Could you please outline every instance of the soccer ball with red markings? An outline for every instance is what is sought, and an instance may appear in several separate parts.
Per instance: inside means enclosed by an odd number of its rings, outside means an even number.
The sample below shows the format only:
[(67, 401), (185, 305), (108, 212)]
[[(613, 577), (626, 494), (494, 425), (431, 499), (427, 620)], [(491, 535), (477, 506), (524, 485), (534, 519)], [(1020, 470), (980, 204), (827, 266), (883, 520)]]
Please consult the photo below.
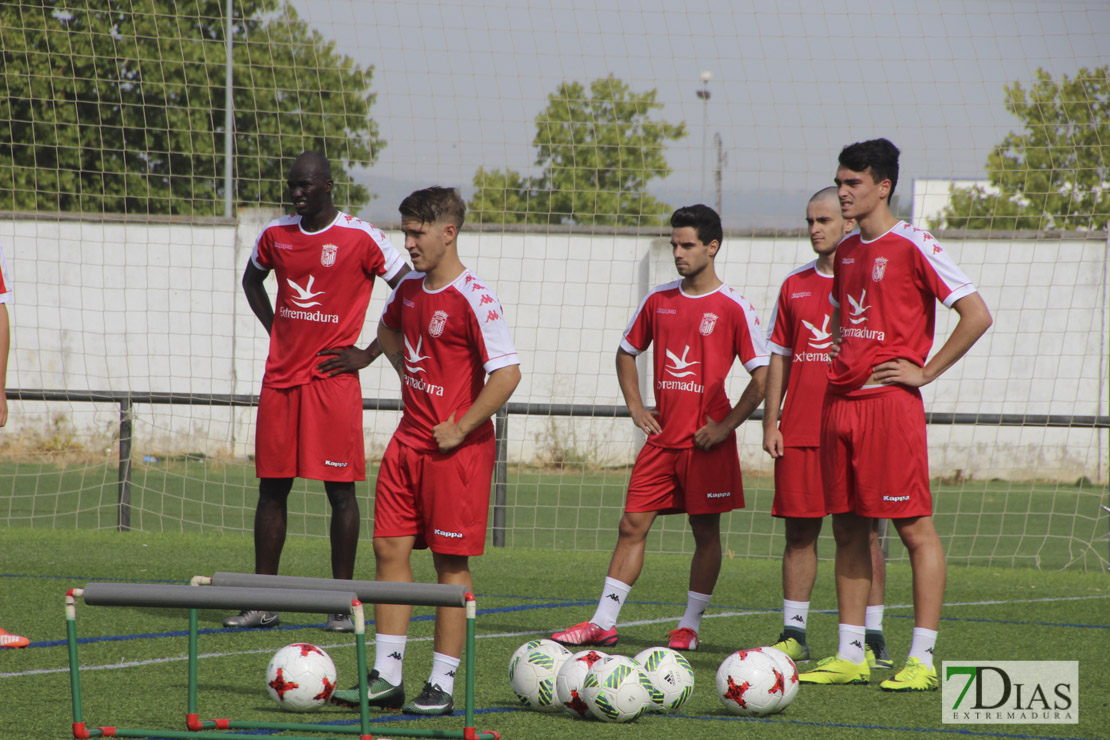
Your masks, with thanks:
[(578, 718), (591, 718), (588, 706), (581, 694), (582, 684), (589, 669), (597, 663), (609, 660), (611, 656), (607, 653), (598, 650), (588, 649), (576, 653), (565, 661), (559, 671), (556, 681), (556, 694), (565, 711)]
[(759, 647), (758, 650), (772, 658), (776, 663), (784, 678), (784, 688), (783, 697), (777, 711), (785, 709), (794, 699), (797, 693), (799, 684), (798, 671), (795, 663), (785, 652), (770, 646)]
[(275, 653), (267, 668), (267, 689), (271, 697), (283, 711), (306, 712), (317, 710), (327, 703), (336, 687), (337, 675), (335, 666), (329, 655), (319, 647), (306, 643), (295, 643), (282, 648)]
[(508, 672), (511, 687), (521, 703), (532, 709), (543, 712), (558, 712), (561, 708), (556, 692), (556, 679), (560, 669), (565, 661), (572, 655), (564, 646), (549, 639), (541, 639), (527, 642), (519, 647), (511, 657)]
[(717, 693), (728, 712), (748, 716), (761, 716), (773, 713), (780, 709), (784, 694), (785, 676), (772, 658), (756, 649), (733, 652), (720, 665), (716, 677)]

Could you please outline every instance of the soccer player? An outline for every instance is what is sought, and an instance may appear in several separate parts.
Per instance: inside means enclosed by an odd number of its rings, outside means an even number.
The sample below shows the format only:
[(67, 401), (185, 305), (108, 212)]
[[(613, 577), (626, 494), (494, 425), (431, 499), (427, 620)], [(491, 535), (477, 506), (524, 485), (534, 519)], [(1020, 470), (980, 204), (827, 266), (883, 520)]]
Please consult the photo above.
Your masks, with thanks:
[[(2, 248), (0, 248), (0, 427), (6, 426), (8, 416), (8, 409), (6, 397), (6, 374), (10, 345), (10, 326), (7, 305), (11, 297), (11, 288), (8, 278), (9, 272)], [(30, 642), (26, 637), (9, 633), (0, 627), (0, 648), (22, 648), (28, 646)]]
[[(784, 281), (772, 317), (768, 344), (771, 354), (767, 377), (763, 422), (764, 448), (775, 461), (775, 494), (771, 514), (784, 520), (786, 542), (782, 565), (784, 630), (775, 646), (798, 662), (811, 658), (806, 633), (810, 597), (817, 573), (817, 541), (825, 511), (818, 450), (821, 403), (825, 393), (829, 348), (832, 342), (829, 326), (832, 308), (828, 300), (832, 285), (833, 261), (838, 243), (855, 228), (855, 222), (841, 215), (836, 188), (830, 186), (815, 193), (807, 203), (806, 214), (810, 243), (818, 258), (791, 272)], [(870, 666), (892, 668), (882, 632), (885, 562), (878, 538), (877, 520), (873, 520), (871, 543), (873, 578), (867, 607), (865, 652)]]
[[(800, 676), (801, 682), (823, 684), (868, 684), (871, 673), (864, 654), (865, 619), (872, 565), (868, 544), (872, 518), (890, 518), (908, 551), (912, 571), (915, 627), (906, 666), (879, 686), (886, 691), (935, 690), (939, 686), (933, 655), (943, 601), (945, 570), (944, 553), (931, 516), (925, 417), (919, 387), (936, 379), (966, 353), (993, 322), (989, 310), (976, 290), (932, 235), (895, 218), (889, 201), (897, 183), (899, 150), (885, 138), (851, 144), (841, 151), (835, 180), (843, 216), (857, 220), (859, 230), (840, 243), (834, 262), (829, 380), (822, 412), (820, 454), (826, 508), (832, 514), (836, 553), (835, 569), (839, 614), (839, 647), (836, 655), (820, 661), (815, 669)], [(959, 314), (956, 328), (934, 356), (926, 361), (934, 339), (935, 299)]]
[[(657, 286), (644, 298), (624, 333), (615, 359), (618, 381), (635, 426), (649, 436), (633, 467), (617, 542), (594, 617), (551, 636), (564, 645), (613, 646), (619, 641), (615, 626), (622, 607), (643, 566), (646, 538), (657, 515), (686, 512), (696, 544), (689, 577), (688, 605), (680, 622), (668, 635), (671, 649), (697, 650), (701, 617), (708, 605), (721, 567), (720, 515), (744, 505), (735, 430), (761, 403), (768, 356), (757, 314), (748, 301), (718, 279), (714, 263), (724, 238), (719, 214), (703, 204), (677, 209), (671, 217), (671, 248), (680, 280)], [(645, 408), (640, 391), (636, 357), (654, 343), (655, 408)], [(735, 406), (731, 406), (724, 390), (725, 379), (737, 356), (752, 377)]]
[[(495, 459), (494, 427), (490, 417), (506, 403), (520, 381), (519, 361), (499, 300), (484, 282), (460, 262), (456, 242), (465, 217), (465, 205), (455, 188), (431, 187), (412, 193), (399, 204), (406, 247), (415, 270), (405, 277), (390, 296), (378, 326), (378, 342), (402, 379), (403, 417), (384, 454), (376, 484), (374, 530), (377, 581), (413, 582), (412, 549), (430, 549), (439, 584), (472, 585), (468, 558), (484, 552), (491, 480)], [(402, 671), (411, 606), (379, 604), (375, 606), (375, 663), (368, 677), (369, 705), (381, 708), (399, 707), (410, 714), (443, 715), (452, 713), (454, 680), (465, 642), (465, 614), (462, 609), (442, 607), (436, 609), (433, 660), (430, 675), (418, 697), (406, 705)], [(359, 707), (358, 687), (333, 693), (333, 703)]]
[[(361, 392), (357, 371), (379, 354), (376, 341), (362, 351), (354, 346), (361, 331), (376, 276), (395, 286), (409, 269), (403, 258), (380, 230), (335, 208), (330, 164), (324, 155), (309, 150), (296, 157), (289, 174), (288, 187), (295, 214), (269, 222), (258, 238), (242, 280), (248, 303), (271, 338), (258, 408), (256, 436), (256, 473), (260, 480), (254, 523), (255, 573), (277, 574), (286, 533), (287, 500), (295, 477), (322, 481), (331, 507), (330, 535), (332, 576), (338, 579), (352, 579), (360, 524), (355, 482), (366, 479)], [(274, 627), (280, 622), (277, 612), (246, 610), (223, 621), (225, 627)], [(327, 630), (350, 633), (354, 628), (348, 614), (328, 615)], [(263, 282), (272, 269), (277, 274), (277, 294), (273, 308)]]

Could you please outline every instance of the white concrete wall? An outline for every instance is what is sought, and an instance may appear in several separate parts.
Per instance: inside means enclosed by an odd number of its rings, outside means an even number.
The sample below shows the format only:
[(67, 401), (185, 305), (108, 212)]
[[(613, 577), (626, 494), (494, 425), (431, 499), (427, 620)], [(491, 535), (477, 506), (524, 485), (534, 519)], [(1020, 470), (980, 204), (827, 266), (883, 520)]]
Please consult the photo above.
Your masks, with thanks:
[[(239, 282), (256, 234), (273, 213), (243, 213), (239, 223), (178, 224), (9, 218), (0, 220), (0, 240), (11, 267), (13, 340), (7, 383), (12, 388), (251, 394), (259, 391), (268, 338), (246, 304)], [(1085, 238), (1026, 240), (942, 239), (955, 260), (979, 286), (997, 321), (989, 334), (948, 374), (924, 391), (927, 410), (951, 412), (1107, 415), (1107, 245), (1104, 234)], [(513, 400), (539, 403), (622, 404), (612, 364), (620, 333), (648, 287), (675, 277), (666, 239), (632, 235), (464, 232), (459, 247), (465, 262), (493, 287), (504, 305), (523, 364), (524, 379)], [(929, 429), (934, 473), (1010, 478), (1107, 479), (1107, 438), (1092, 431), (939, 426)], [(135, 433), (139, 451), (165, 454), (188, 451), (243, 456), (253, 449), (253, 410), (184, 406), (137, 407)], [(598, 462), (628, 462), (642, 440), (627, 422), (514, 417), (510, 418), (509, 457), (527, 461), (562, 446)], [(768, 319), (781, 280), (794, 267), (812, 258), (807, 239), (791, 236), (726, 238), (718, 271)], [(7, 438), (73, 437), (110, 455), (119, 409), (110, 404), (13, 402)], [(380, 363), (362, 373), (363, 393), (369, 397), (398, 397), (400, 385), (392, 371)], [(757, 424), (749, 424), (741, 433), (743, 462), (750, 470), (769, 471)], [(381, 451), (397, 421), (397, 413), (366, 414), (368, 451)], [(361, 343), (370, 340), (388, 290), (384, 283), (375, 290)], [(938, 305), (938, 347), (955, 323), (955, 314)], [(734, 400), (748, 379), (738, 364), (728, 385)]]

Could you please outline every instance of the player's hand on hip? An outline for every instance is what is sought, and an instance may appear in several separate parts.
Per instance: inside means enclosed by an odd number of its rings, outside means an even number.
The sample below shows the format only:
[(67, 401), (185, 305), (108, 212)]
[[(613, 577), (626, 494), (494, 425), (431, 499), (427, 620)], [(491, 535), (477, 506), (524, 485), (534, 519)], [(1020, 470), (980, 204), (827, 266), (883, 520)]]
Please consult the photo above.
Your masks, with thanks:
[(839, 355), (841, 350), (841, 344), (840, 340), (834, 340), (828, 349), (828, 355), (830, 361)]
[(765, 431), (763, 442), (763, 448), (774, 460), (784, 455), (784, 441), (780, 429), (776, 428)]
[(353, 347), (331, 348), (320, 351), (316, 356), (329, 358), (316, 365), (316, 369), (330, 377), (345, 373), (356, 373), (371, 363), (367, 352)]
[(708, 450), (725, 439), (731, 430), (724, 425), (717, 422), (707, 415), (707, 423), (696, 432), (694, 436), (695, 446), (704, 450)]
[(437, 444), (442, 452), (447, 452), (457, 447), (462, 443), (466, 436), (455, 422), (456, 412), (452, 412), (449, 418), (445, 421), (437, 425), (433, 429), (433, 435)]
[(637, 412), (632, 412), (632, 418), (636, 427), (648, 435), (657, 434), (661, 433), (662, 429), (658, 419), (658, 410), (653, 408), (648, 409), (642, 408)]
[(915, 388), (925, 385), (928, 381), (922, 368), (906, 358), (897, 358), (879, 364), (873, 367), (873, 376), (876, 381), (883, 384), (900, 384)]

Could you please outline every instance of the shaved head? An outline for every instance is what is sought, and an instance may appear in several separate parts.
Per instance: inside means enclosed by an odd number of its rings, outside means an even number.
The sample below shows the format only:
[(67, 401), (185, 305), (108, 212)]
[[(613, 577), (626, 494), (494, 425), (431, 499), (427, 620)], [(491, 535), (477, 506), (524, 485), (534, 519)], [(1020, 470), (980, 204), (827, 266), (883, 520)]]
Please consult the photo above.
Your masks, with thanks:
[(315, 151), (305, 151), (297, 157), (293, 164), (293, 168), (322, 179), (326, 181), (332, 180), (332, 175), (330, 163), (326, 156), (319, 152)]
[(838, 195), (838, 189), (834, 186), (829, 186), (818, 191), (812, 195), (808, 202), (809, 203), (813, 203), (826, 200), (831, 200), (839, 202)]

